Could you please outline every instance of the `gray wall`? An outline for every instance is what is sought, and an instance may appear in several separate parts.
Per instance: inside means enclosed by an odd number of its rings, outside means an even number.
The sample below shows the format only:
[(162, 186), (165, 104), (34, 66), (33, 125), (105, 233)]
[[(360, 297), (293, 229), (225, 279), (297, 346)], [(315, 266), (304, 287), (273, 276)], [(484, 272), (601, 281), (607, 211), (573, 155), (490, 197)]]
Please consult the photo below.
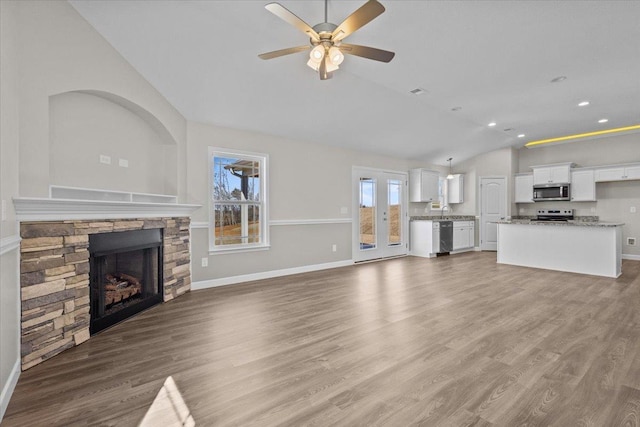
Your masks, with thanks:
[[(62, 122), (55, 121), (52, 136), (50, 107), (54, 107), (53, 119), (58, 120), (58, 100), (49, 101), (60, 94), (79, 91), (92, 91), (110, 94), (125, 99), (158, 120), (164, 126), (176, 145), (173, 164), (178, 166), (162, 169), (164, 187), (173, 187), (174, 193), (183, 198), (186, 191), (185, 155), (186, 151), (186, 119), (161, 95), (75, 11), (71, 5), (64, 1), (18, 1), (18, 34), (20, 47), (16, 55), (20, 66), (18, 88), (20, 118), (20, 178), (20, 196), (47, 197), (49, 185), (56, 180), (73, 183), (81, 181), (81, 177), (67, 176), (58, 168), (51, 172), (51, 166), (63, 166), (60, 159), (52, 155), (52, 149), (60, 149), (60, 142), (55, 139), (65, 122), (74, 122), (74, 117), (62, 117)], [(116, 120), (123, 133), (140, 134), (140, 127), (103, 103), (92, 102), (89, 107), (95, 111), (107, 113), (106, 122)], [(131, 180), (141, 184), (135, 189), (142, 192), (157, 192), (157, 185), (149, 183), (146, 177), (147, 168), (143, 166), (138, 174), (135, 162), (126, 173)], [(101, 145), (100, 150), (109, 150), (112, 143), (81, 138), (88, 130), (76, 129), (73, 144), (95, 144), (91, 149)], [(97, 169), (102, 168), (93, 155), (89, 164)], [(120, 156), (123, 150), (116, 148), (113, 155)], [(79, 101), (75, 95), (66, 104)], [(139, 148), (131, 142), (132, 152)], [(94, 123), (97, 131), (104, 129)], [(81, 156), (90, 154), (82, 149)], [(115, 142), (116, 147), (124, 142)]]
[[(269, 154), (269, 219), (274, 221), (348, 219), (352, 217), (352, 201), (351, 177), (353, 165), (405, 172), (412, 166), (409, 161), (285, 139), (258, 133), (225, 128), (204, 124), (188, 122), (188, 166), (189, 200), (204, 206), (193, 215), (193, 221), (202, 223), (208, 221), (208, 146)], [(280, 225), (270, 227), (271, 250), (266, 251), (208, 255), (208, 228), (193, 228), (192, 239), (193, 280), (196, 282), (297, 267), (351, 260), (351, 223)], [(201, 267), (201, 258), (209, 258), (209, 267)], [(332, 251), (332, 244), (337, 244), (337, 252)], [(340, 213), (343, 207), (348, 209), (346, 213)]]
[(0, 198), (6, 205), (6, 218), (0, 221), (0, 264), (0, 394), (2, 400), (0, 404), (0, 420), (10, 397), (11, 380), (16, 380), (16, 362), (19, 370), (19, 309), (20, 305), (18, 275), (18, 262), (19, 252), (17, 244), (8, 244), (16, 241), (18, 234), (18, 227), (10, 199), (18, 194), (18, 119), (18, 89), (19, 71), (17, 65), (17, 26), (18, 12), (16, 3), (1, 1), (0, 7)]
[[(598, 215), (602, 221), (621, 222), (625, 223), (622, 231), (623, 239), (623, 254), (636, 256), (640, 256), (640, 245), (630, 246), (626, 244), (627, 237), (636, 237), (636, 242), (640, 242), (640, 181), (629, 181), (625, 182), (609, 182), (596, 184), (596, 202), (553, 202), (518, 204), (518, 210), (521, 215), (534, 215), (536, 209), (565, 207), (575, 209), (576, 215)], [(573, 162), (580, 166), (584, 167), (636, 162), (640, 162), (640, 133), (628, 134), (534, 148), (530, 149), (523, 148), (519, 150), (519, 172), (531, 172), (530, 166), (566, 162)], [(637, 213), (629, 213), (632, 206), (636, 207)]]

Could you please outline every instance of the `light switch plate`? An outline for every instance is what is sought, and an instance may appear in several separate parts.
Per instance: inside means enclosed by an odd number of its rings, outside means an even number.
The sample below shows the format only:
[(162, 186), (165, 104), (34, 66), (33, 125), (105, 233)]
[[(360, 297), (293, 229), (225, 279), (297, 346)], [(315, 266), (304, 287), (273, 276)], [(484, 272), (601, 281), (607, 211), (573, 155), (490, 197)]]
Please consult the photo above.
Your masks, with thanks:
[(203, 257), (201, 260), (201, 266), (204, 267), (208, 267), (208, 259), (207, 257)]
[(636, 213), (637, 211), (635, 206), (631, 206), (630, 209), (630, 213)]
[(119, 166), (121, 167), (128, 168), (129, 164), (127, 159), (119, 159)]
[(100, 155), (99, 157), (99, 161), (100, 163), (108, 165), (111, 164), (111, 157), (106, 155)]

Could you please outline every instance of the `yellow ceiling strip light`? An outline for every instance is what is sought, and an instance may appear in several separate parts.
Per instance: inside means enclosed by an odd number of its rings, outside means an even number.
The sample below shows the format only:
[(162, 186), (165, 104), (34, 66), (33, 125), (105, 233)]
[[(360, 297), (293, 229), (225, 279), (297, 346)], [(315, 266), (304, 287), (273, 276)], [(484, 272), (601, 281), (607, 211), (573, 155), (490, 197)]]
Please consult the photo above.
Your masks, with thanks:
[(640, 130), (640, 124), (630, 126), (610, 129), (577, 134), (566, 136), (547, 139), (528, 142), (524, 147), (530, 148), (545, 144), (560, 142), (576, 139), (608, 134), (615, 133), (624, 132), (634, 130)]

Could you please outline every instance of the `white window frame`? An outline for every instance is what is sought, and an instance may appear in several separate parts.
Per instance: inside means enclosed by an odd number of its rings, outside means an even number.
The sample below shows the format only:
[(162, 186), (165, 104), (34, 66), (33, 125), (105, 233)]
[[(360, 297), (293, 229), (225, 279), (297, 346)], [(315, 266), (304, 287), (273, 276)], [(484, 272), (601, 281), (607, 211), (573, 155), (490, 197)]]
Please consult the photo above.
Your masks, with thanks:
[[(268, 215), (269, 209), (268, 200), (268, 166), (269, 158), (268, 154), (250, 152), (232, 149), (208, 146), (208, 177), (209, 183), (208, 187), (209, 193), (208, 197), (209, 207), (209, 254), (236, 252), (241, 252), (261, 250), (266, 250), (270, 248), (269, 239), (269, 222)], [(260, 220), (260, 231), (261, 241), (257, 243), (247, 243), (224, 245), (215, 245), (215, 212), (214, 205), (216, 201), (213, 199), (214, 191), (214, 177), (213, 170), (215, 157), (236, 158), (240, 160), (258, 161), (260, 165), (260, 200), (259, 204)], [(233, 201), (233, 204), (256, 204), (253, 202)]]

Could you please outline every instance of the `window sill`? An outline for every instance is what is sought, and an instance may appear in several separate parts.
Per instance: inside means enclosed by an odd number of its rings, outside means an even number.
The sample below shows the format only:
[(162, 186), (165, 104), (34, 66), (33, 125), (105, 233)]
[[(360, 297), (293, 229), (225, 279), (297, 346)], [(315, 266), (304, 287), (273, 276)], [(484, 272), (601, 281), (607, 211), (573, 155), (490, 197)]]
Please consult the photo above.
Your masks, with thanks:
[(270, 245), (262, 245), (260, 246), (249, 247), (235, 248), (224, 248), (209, 250), (209, 255), (217, 255), (237, 253), (262, 251), (270, 250)]

